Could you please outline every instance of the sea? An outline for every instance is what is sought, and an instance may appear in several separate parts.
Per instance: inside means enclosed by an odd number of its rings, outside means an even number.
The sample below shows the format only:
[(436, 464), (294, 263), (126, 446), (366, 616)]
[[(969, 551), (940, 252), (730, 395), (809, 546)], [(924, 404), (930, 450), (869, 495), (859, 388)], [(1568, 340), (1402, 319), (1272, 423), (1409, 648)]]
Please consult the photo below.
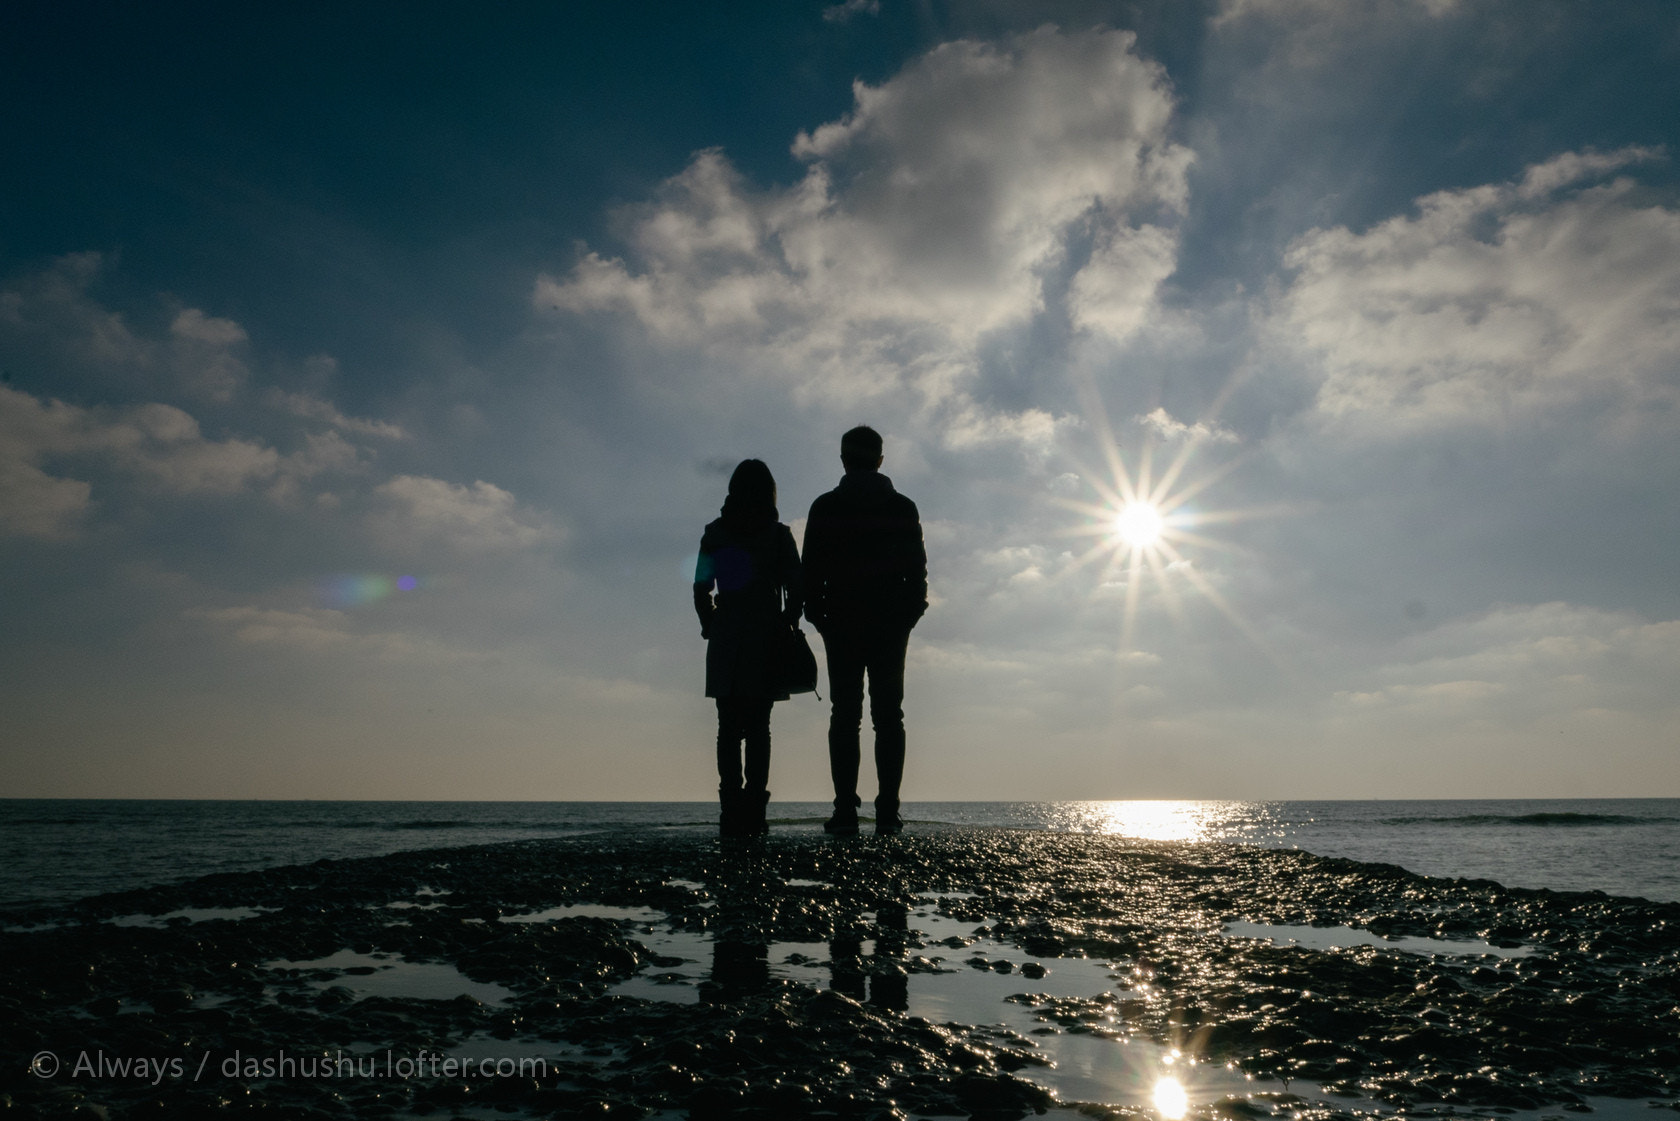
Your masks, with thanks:
[[(1304, 850), (1319, 855), (1395, 865), (1429, 876), (1494, 880), (1508, 886), (1680, 901), (1680, 799), (1242, 801), (911, 802), (901, 808), (910, 832), (972, 827), (1060, 831), (1154, 840), (1213, 842)], [(422, 849), (660, 830), (692, 834), (716, 829), (715, 802), (498, 802), (0, 799), (0, 910), (67, 902), (93, 895), (175, 882), (209, 874)], [(791, 802), (771, 804), (772, 834), (820, 830), (828, 804)]]

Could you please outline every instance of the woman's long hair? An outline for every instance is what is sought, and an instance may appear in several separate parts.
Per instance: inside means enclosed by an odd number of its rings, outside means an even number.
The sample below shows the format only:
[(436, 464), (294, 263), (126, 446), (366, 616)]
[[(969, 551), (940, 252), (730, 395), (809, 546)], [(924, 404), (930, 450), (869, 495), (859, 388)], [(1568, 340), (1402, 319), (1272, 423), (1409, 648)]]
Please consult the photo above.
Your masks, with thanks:
[(736, 467), (730, 478), (727, 497), (721, 511), (723, 518), (732, 528), (748, 529), (779, 520), (776, 485), (771, 471), (763, 461), (756, 459), (745, 459)]

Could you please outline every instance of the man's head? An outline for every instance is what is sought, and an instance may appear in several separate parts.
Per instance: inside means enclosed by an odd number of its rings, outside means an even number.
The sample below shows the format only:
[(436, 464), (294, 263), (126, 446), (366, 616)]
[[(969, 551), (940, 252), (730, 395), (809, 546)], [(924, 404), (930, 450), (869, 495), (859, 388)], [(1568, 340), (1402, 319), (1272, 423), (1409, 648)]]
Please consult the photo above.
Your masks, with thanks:
[(841, 439), (841, 459), (846, 472), (870, 472), (878, 470), (883, 460), (883, 440), (879, 433), (867, 426), (858, 426), (846, 432)]

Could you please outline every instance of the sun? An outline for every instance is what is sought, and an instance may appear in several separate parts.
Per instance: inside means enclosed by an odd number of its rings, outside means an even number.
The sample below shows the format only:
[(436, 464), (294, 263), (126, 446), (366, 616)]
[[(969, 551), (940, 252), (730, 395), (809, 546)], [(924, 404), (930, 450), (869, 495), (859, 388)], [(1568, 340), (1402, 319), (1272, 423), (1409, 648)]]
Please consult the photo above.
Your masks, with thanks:
[[(1243, 454), (1225, 457), (1225, 462), (1196, 470), (1191, 460), (1213, 441), (1207, 436), (1157, 440), (1151, 432), (1133, 449), (1122, 451), (1099, 404), (1092, 416), (1108, 471), (1082, 469), (1073, 476), (1092, 491), (1090, 497), (1059, 496), (1052, 501), (1078, 514), (1080, 521), (1064, 530), (1070, 535), (1095, 537), (1093, 544), (1074, 560), (1077, 566), (1091, 565), (1099, 570), (1101, 588), (1124, 588), (1121, 649), (1129, 649), (1146, 591), (1182, 624), (1182, 594), (1189, 591), (1206, 600), (1274, 660), (1277, 655), (1198, 567), (1199, 553), (1243, 551), (1204, 532), (1209, 525), (1277, 513), (1280, 509), (1209, 510), (1196, 499), (1246, 460)], [(1155, 453), (1162, 442), (1178, 444), (1164, 466), (1155, 462)], [(1179, 426), (1189, 432), (1214, 431), (1209, 425)]]
[(1166, 523), (1160, 508), (1151, 502), (1134, 500), (1125, 504), (1113, 518), (1113, 534), (1119, 541), (1135, 550), (1147, 549), (1157, 546), (1162, 540)]

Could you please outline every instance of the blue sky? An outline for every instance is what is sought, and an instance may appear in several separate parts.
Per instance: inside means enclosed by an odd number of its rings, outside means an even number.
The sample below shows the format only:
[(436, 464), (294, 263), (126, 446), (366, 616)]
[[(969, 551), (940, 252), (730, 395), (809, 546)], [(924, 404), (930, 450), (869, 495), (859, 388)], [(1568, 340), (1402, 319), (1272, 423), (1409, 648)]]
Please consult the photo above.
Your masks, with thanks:
[[(498, 7), (13, 4), (0, 39), (5, 164), (0, 176), (0, 709), (5, 715), (3, 796), (703, 799), (711, 788), (711, 711), (684, 569), (738, 459), (770, 462), (790, 525), (838, 478), (838, 434), (863, 421), (887, 434), (886, 470), (924, 511), (934, 604), (911, 645), (907, 798), (1679, 796), (1680, 299), (1679, 18), (1669, 3), (1233, 0), (1218, 3), (906, 4), (825, 4)], [(808, 696), (777, 707), (772, 787), (781, 799), (825, 797), (824, 706)], [(1169, 548), (1130, 559), (1108, 528), (1126, 485), (1167, 498)]]

